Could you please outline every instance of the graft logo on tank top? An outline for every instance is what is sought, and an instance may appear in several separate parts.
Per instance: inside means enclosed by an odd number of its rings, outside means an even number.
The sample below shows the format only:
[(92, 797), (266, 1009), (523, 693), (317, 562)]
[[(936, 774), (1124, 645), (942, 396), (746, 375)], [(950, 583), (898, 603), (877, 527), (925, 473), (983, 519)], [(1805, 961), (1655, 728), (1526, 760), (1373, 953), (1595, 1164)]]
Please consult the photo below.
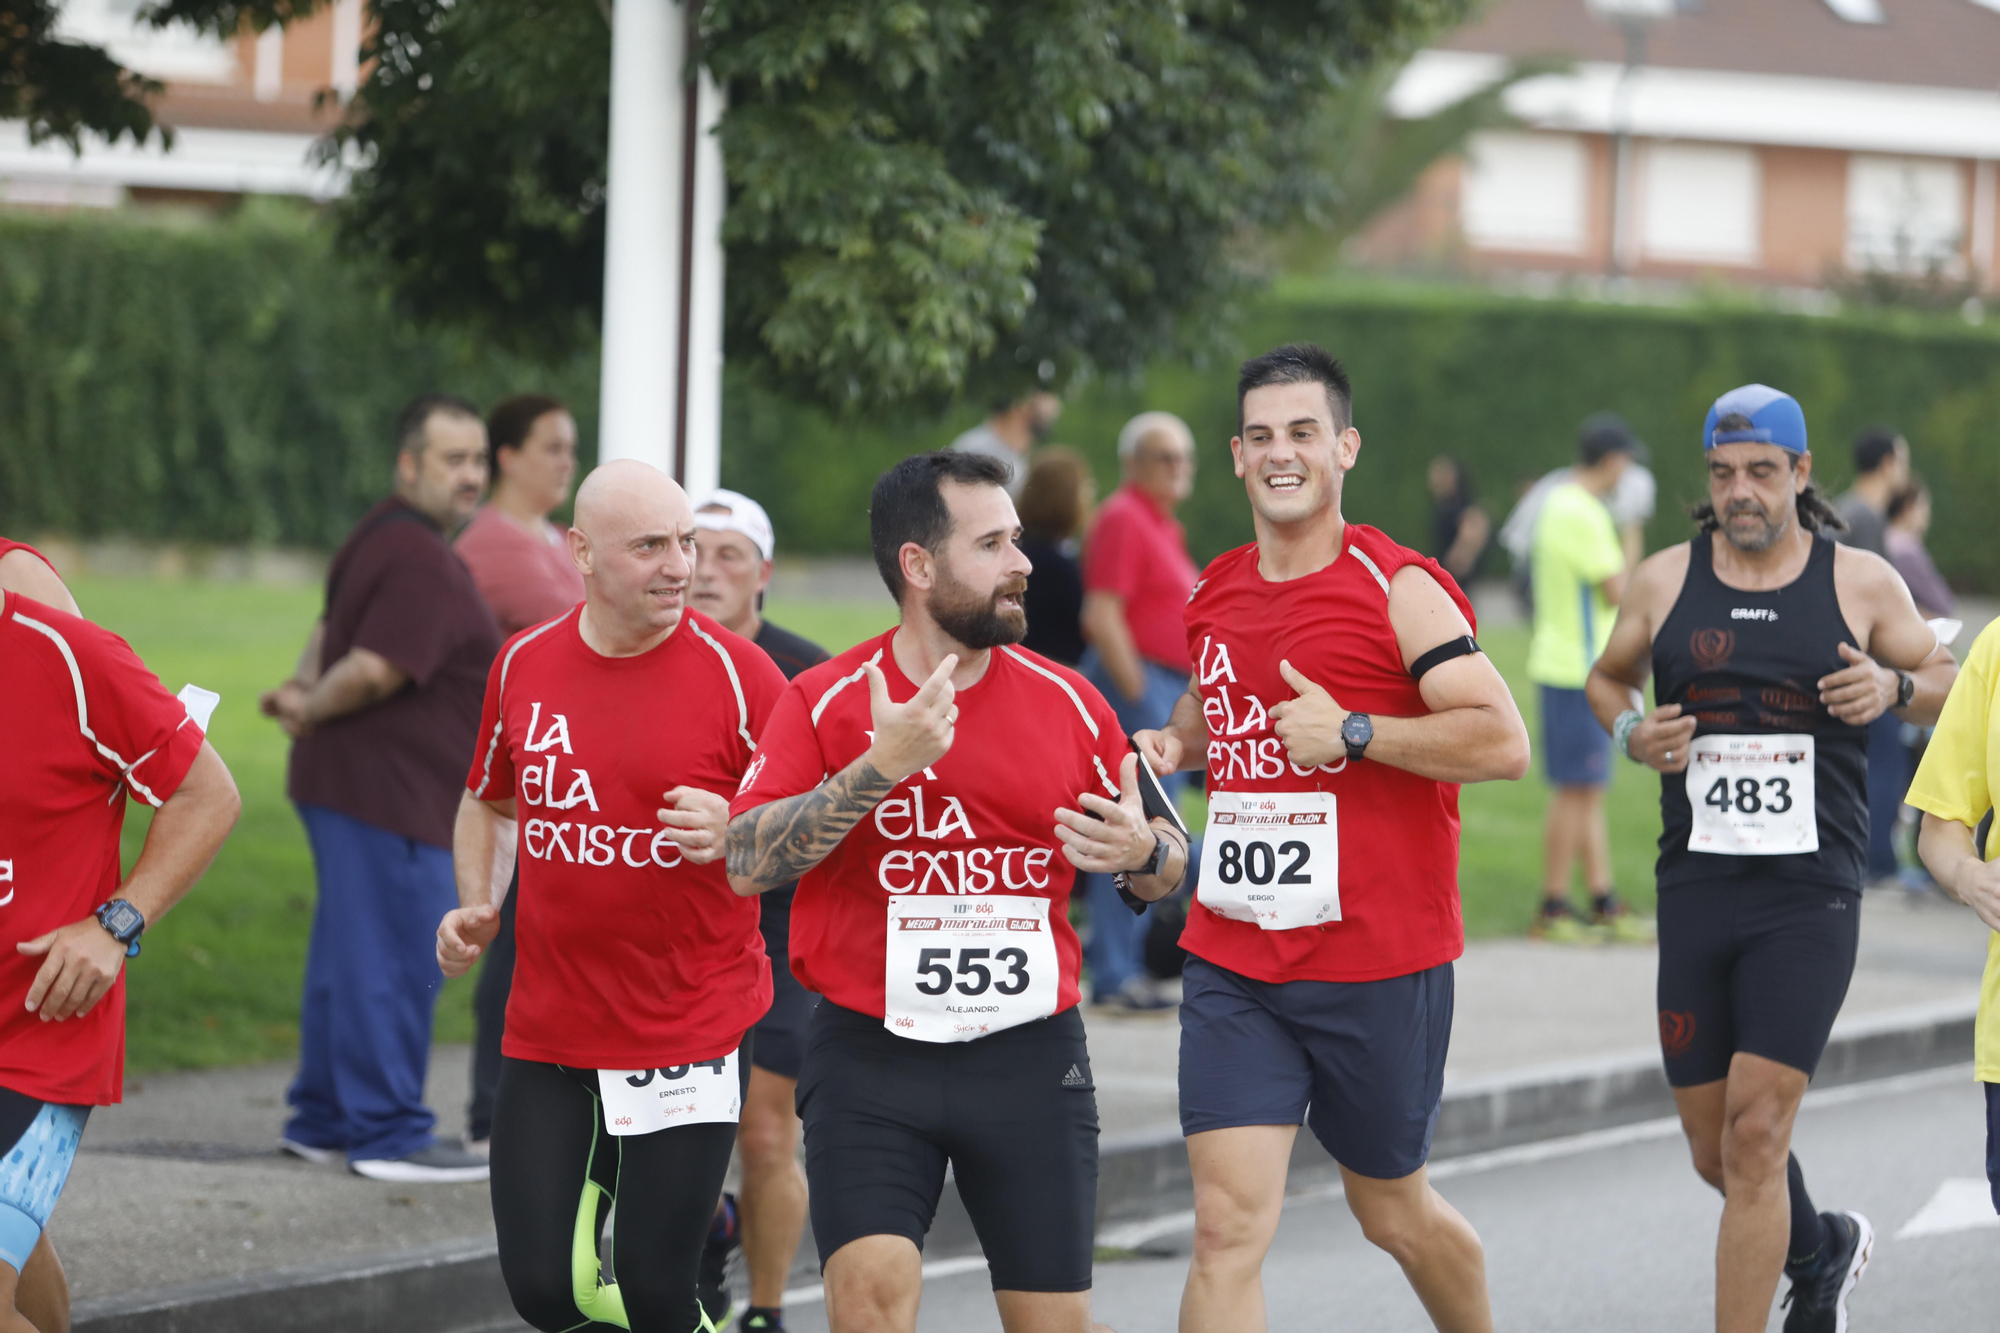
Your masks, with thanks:
[(1712, 671), (1718, 669), (1730, 660), (1735, 646), (1735, 633), (1731, 630), (1706, 628), (1694, 631), (1690, 638), (1690, 651), (1698, 668), (1704, 671)]
[[(532, 859), (604, 867), (620, 862), (631, 868), (673, 868), (683, 861), (680, 848), (661, 827), (635, 827), (594, 822), (583, 818), (583, 812), (601, 812), (588, 769), (576, 764), (566, 715), (552, 712), (546, 728), (540, 731), (542, 702), (533, 700), (523, 747), (528, 755), (542, 757), (519, 764), (520, 847)], [(528, 807), (560, 812), (578, 811), (574, 817), (562, 821), (527, 814)]]
[(1343, 771), (1348, 761), (1343, 754), (1337, 762), (1312, 768), (1291, 763), (1281, 739), (1272, 734), (1268, 710), (1258, 695), (1243, 689), (1238, 681), (1227, 643), (1205, 634), (1197, 661), (1198, 680), (1202, 690), (1204, 716), (1209, 733), (1208, 770), (1213, 781), (1273, 781), (1290, 774), (1301, 779), (1316, 772), (1335, 773)]

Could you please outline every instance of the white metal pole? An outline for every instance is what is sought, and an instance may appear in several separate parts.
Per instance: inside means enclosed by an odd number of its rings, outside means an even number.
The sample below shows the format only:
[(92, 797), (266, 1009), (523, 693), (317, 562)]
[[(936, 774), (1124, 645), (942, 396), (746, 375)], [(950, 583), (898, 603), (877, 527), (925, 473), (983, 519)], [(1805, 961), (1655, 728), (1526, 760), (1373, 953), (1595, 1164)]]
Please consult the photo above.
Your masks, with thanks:
[(677, 366), (679, 361), (683, 81), (686, 30), (681, 5), (663, 0), (615, 0), (607, 190), (606, 246), (599, 438), (599, 460), (635, 458), (674, 472)]
[(723, 305), (725, 261), (721, 232), (726, 200), (726, 183), (720, 145), (715, 133), (723, 108), (723, 94), (704, 68), (696, 85), (698, 108), (691, 204), (684, 213), (692, 222), (687, 279), (688, 333), (681, 480), (697, 502), (720, 484), (720, 447), (723, 382)]

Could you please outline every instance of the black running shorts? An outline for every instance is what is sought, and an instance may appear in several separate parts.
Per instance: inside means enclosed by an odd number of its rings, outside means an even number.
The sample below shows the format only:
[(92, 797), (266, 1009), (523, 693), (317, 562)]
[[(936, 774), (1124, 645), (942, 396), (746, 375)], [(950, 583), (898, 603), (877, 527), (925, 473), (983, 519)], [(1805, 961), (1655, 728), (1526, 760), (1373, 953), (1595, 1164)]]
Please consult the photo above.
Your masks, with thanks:
[(789, 934), (793, 890), (771, 890), (760, 896), (760, 927), (772, 973), (773, 993), (771, 1007), (755, 1026), (754, 1065), (791, 1080), (799, 1077), (807, 1025), (819, 997), (804, 987), (791, 972), (789, 957)]
[(1861, 901), (1859, 893), (1779, 880), (1732, 879), (1671, 885), (1658, 894), (1659, 965), (1657, 989), (1661, 1046), (1669, 1083), (1686, 1088), (1726, 1078), (1732, 1056), (1741, 1050), (1813, 1074), (1845, 997), (1856, 959)]
[(1090, 1289), (1098, 1163), (1098, 1120), (1083, 1023), (1076, 1009), (964, 1043), (928, 1043), (893, 1035), (876, 1019), (822, 1000), (810, 1021), (798, 1099), (804, 1130), (812, 1228), (822, 1264), (848, 1242), (870, 1235), (902, 1235), (922, 1249), (942, 1191), (948, 1164), (982, 1246), (995, 1290), (1072, 1292)]

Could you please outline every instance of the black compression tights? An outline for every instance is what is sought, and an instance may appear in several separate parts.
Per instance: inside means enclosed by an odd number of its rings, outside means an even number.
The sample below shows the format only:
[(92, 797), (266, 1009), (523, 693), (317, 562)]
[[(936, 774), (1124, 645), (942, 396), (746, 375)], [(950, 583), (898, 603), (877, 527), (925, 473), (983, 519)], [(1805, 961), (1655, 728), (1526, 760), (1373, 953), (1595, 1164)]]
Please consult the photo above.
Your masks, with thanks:
[(1787, 1265), (1798, 1267), (1816, 1262), (1826, 1241), (1826, 1228), (1807, 1191), (1796, 1155), (1788, 1155), (1788, 1189), (1791, 1208), (1790, 1236)]
[[(593, 1071), (509, 1058), (503, 1062), (493, 1121), (491, 1192), (501, 1269), (514, 1306), (525, 1322), (546, 1333), (624, 1325), (634, 1333), (689, 1333), (703, 1326), (695, 1293), (700, 1258), (738, 1130), (732, 1123), (686, 1125), (639, 1136), (614, 1137), (605, 1132)], [(613, 1201), (618, 1201), (611, 1256), (617, 1296), (596, 1285), (596, 1245)], [(594, 1197), (588, 1186), (595, 1185), (594, 1214), (579, 1221), (582, 1207)], [(624, 1320), (615, 1313), (622, 1297)]]

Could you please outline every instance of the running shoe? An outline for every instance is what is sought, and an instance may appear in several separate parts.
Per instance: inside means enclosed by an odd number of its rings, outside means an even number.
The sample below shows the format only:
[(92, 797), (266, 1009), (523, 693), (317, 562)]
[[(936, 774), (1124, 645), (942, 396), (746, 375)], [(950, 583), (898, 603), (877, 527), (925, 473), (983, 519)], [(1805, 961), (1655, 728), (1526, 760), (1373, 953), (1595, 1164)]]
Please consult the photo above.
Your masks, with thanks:
[(343, 1150), (316, 1146), (286, 1137), (281, 1137), (279, 1141), (279, 1149), (283, 1153), (316, 1165), (325, 1165), (337, 1162), (344, 1156)]
[(1813, 1276), (1795, 1279), (1783, 1303), (1790, 1308), (1783, 1327), (1785, 1333), (1845, 1333), (1849, 1326), (1847, 1300), (1870, 1260), (1874, 1238), (1873, 1228), (1865, 1217), (1850, 1210), (1820, 1214), (1829, 1234), (1834, 1240), (1830, 1251)]
[(739, 1327), (739, 1333), (784, 1333), (784, 1325), (781, 1313), (761, 1310), (748, 1311)]
[(1617, 942), (1630, 943), (1647, 943), (1657, 939), (1657, 923), (1654, 918), (1641, 916), (1613, 892), (1594, 898), (1587, 924), (1603, 937)]
[(1592, 941), (1595, 937), (1567, 899), (1545, 899), (1543, 905), (1529, 931), (1530, 937), (1557, 943), (1580, 943)]
[(707, 1320), (718, 1333), (730, 1327), (734, 1319), (734, 1299), (729, 1287), (730, 1263), (740, 1253), (741, 1231), (736, 1198), (726, 1192), (712, 1224), (704, 1249), (698, 1274), (697, 1297)]
[(436, 1140), (423, 1148), (399, 1158), (354, 1160), (349, 1163), (349, 1169), (354, 1173), (374, 1180), (399, 1183), (468, 1183), (486, 1181), (491, 1173), (489, 1160), (470, 1153), (458, 1140)]

